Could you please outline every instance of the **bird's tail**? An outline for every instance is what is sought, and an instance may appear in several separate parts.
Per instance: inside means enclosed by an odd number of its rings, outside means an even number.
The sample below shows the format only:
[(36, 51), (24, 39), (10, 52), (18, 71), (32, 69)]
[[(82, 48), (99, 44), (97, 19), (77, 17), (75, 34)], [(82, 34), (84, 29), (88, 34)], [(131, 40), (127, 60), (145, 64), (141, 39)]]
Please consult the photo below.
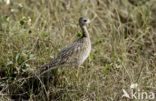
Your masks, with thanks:
[(51, 70), (56, 68), (56, 65), (55, 64), (51, 62), (52, 63), (48, 63), (40, 66), (39, 67), (40, 72), (39, 70), (39, 76), (40, 76)]

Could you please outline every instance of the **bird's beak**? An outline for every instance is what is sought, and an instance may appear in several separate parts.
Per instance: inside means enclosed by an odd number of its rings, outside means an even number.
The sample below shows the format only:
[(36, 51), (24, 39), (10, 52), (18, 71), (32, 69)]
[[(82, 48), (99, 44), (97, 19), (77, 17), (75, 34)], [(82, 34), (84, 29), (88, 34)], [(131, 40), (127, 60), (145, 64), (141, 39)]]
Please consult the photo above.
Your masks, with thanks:
[(88, 24), (91, 22), (88, 18), (87, 23)]

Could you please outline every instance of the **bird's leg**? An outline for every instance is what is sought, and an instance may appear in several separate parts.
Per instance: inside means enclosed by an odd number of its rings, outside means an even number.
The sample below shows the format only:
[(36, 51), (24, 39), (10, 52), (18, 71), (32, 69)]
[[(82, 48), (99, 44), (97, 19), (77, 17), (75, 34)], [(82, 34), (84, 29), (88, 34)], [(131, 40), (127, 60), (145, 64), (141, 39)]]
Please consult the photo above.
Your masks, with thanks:
[(76, 72), (76, 78), (80, 77), (79, 76), (79, 67), (78, 66), (75, 68), (78, 68)]
[(77, 68), (76, 74), (76, 78), (80, 77), (79, 76), (80, 70), (80, 68), (83, 68), (83, 66), (77, 66), (78, 70)]

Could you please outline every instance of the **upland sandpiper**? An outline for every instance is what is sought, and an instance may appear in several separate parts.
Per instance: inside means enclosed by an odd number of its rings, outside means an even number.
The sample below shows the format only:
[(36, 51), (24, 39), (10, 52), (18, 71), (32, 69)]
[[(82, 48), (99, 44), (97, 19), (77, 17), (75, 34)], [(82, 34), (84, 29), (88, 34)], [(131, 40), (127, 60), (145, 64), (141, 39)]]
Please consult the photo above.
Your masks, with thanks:
[(68, 46), (54, 59), (48, 63), (41, 66), (40, 67), (42, 71), (41, 70), (40, 75), (44, 74), (46, 72), (59, 66), (63, 67), (66, 66), (78, 66), (78, 67), (86, 60), (89, 55), (91, 50), (91, 46), (90, 37), (88, 32), (86, 26), (90, 21), (89, 19), (82, 17), (80, 17), (79, 20), (79, 24), (82, 31), (82, 36), (76, 41)]

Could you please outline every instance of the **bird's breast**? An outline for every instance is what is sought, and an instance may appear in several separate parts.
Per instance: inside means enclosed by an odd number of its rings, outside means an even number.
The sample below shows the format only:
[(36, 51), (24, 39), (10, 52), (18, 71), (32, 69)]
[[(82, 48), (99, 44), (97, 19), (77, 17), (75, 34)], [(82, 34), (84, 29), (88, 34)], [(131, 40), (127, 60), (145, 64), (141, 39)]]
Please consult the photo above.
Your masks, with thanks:
[(83, 48), (82, 48), (79, 60), (79, 65), (81, 65), (88, 57), (91, 51), (91, 44), (89, 39), (83, 46)]

